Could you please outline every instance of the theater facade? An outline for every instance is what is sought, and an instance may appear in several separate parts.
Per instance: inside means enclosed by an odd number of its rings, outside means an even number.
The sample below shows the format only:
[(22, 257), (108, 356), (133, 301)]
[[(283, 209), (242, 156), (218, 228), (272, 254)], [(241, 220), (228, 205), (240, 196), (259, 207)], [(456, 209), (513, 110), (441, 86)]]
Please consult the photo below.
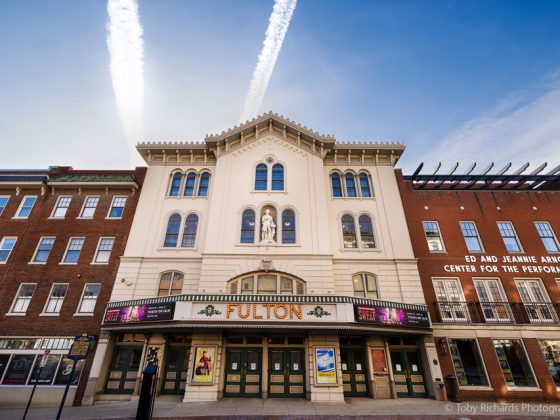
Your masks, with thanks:
[(130, 234), (103, 319), (103, 324), (83, 402), (129, 398), (138, 394), (141, 374), (147, 360), (156, 358), (159, 366), (158, 394), (180, 394), (184, 401), (213, 401), (224, 397), (285, 398), (306, 398), (316, 401), (343, 401), (345, 397), (388, 398), (440, 397), (442, 378), (432, 333), (432, 323), (422, 292), (421, 281), (407, 227), (394, 167), (405, 147), (396, 143), (343, 143), (271, 112), (199, 143), (140, 143), (136, 149), (149, 165)]

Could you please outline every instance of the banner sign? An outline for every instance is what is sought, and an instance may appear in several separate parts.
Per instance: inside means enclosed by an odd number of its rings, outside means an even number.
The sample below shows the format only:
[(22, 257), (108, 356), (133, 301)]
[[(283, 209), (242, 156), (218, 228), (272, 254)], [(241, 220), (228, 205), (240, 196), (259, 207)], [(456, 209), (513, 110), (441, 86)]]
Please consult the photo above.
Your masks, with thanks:
[(165, 303), (148, 304), (133, 306), (127, 306), (118, 308), (108, 309), (106, 311), (103, 323), (106, 324), (143, 322), (173, 320), (175, 304), (174, 302), (167, 302)]
[(356, 322), (393, 326), (431, 328), (428, 312), (426, 310), (422, 310), (398, 308), (394, 308), (382, 306), (362, 305), (354, 304)]

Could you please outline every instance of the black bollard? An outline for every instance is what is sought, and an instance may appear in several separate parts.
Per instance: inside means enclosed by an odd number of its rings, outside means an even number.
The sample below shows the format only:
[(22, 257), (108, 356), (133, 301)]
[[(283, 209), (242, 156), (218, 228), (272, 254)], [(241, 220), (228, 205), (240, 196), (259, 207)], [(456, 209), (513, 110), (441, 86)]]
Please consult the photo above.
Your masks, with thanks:
[(461, 402), (458, 395), (458, 389), (456, 380), (456, 376), (452, 375), (448, 375), (446, 378), (448, 382), (450, 393), (449, 391), (448, 400), (457, 403)]
[(136, 420), (148, 420), (152, 418), (153, 406), (155, 398), (157, 379), (157, 373), (158, 365), (148, 365), (145, 369), (144, 368), (136, 416)]

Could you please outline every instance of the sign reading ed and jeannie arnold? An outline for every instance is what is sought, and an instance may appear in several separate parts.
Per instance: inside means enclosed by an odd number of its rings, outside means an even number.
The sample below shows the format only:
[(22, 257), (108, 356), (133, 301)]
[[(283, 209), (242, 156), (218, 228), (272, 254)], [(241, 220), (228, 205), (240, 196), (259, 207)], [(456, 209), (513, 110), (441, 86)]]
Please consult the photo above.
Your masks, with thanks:
[(162, 303), (126, 306), (112, 309), (107, 309), (103, 322), (104, 324), (113, 323), (147, 322), (150, 321), (163, 321), (173, 319), (175, 304), (174, 302)]
[(383, 325), (392, 325), (409, 327), (431, 328), (428, 312), (425, 310), (385, 307), (387, 306), (361, 305), (355, 304), (354, 306), (356, 322), (360, 322)]

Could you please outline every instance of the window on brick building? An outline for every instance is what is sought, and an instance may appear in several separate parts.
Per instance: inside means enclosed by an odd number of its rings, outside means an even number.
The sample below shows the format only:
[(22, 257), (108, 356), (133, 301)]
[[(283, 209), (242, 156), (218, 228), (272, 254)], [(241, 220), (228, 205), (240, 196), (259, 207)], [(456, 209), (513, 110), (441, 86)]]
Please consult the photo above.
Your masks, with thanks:
[(37, 263), (46, 263), (54, 245), (56, 237), (41, 237), (32, 261), (32, 262)]
[(474, 222), (467, 221), (463, 222), (463, 220), (460, 224), (461, 229), (467, 248), (469, 252), (482, 252), (483, 250), (482, 244), (480, 240), (479, 235)]
[(80, 237), (71, 237), (68, 244), (63, 260), (63, 264), (77, 264), (85, 239), (86, 238)]
[(502, 340), (493, 340), (495, 351), (507, 386), (536, 387), (537, 385), (533, 372), (522, 341), (517, 339), (506, 339)]
[(112, 202), (111, 207), (109, 211), (108, 218), (122, 218), (124, 212), (124, 208), (127, 200), (127, 196), (114, 196)]
[(17, 240), (17, 237), (3, 237), (1, 241), (0, 242), (0, 264), (5, 264), (7, 261), (14, 247)]
[(110, 238), (102, 237), (99, 241), (95, 255), (94, 260), (95, 263), (99, 263), (103, 264), (109, 262), (110, 257), (115, 238), (109, 237)]
[(445, 250), (443, 242), (438, 223), (435, 221), (426, 221), (422, 222), (424, 231), (427, 241), (428, 247), (431, 252), (439, 252)]
[(10, 313), (16, 313), (21, 314), (26, 312), (31, 300), (37, 284), (26, 283), (22, 283), (19, 288), (14, 301)]
[(535, 226), (540, 237), (547, 252), (553, 253), (554, 252), (560, 252), (560, 247), (556, 236), (549, 223), (550, 222), (534, 222)]
[(80, 218), (88, 219), (93, 218), (94, 214), (100, 198), (99, 196), (87, 196), (84, 202), (84, 203), (80, 216)]
[(481, 354), (477, 344), (477, 340), (473, 339), (447, 339), (456, 377), (460, 386), (488, 386), (489, 384), (482, 360)]
[(508, 252), (521, 252), (523, 251), (516, 233), (513, 224), (510, 222), (497, 222), (498, 228), (504, 242), (504, 244)]
[(84, 288), (78, 309), (78, 314), (86, 314), (93, 313), (95, 308), (96, 302), (98, 298), (101, 286), (100, 284), (85, 284)]
[(51, 216), (53, 218), (64, 218), (70, 205), (72, 198), (71, 196), (59, 196), (56, 203), (52, 213)]
[(53, 284), (50, 294), (45, 306), (44, 313), (49, 314), (56, 314), (60, 313), (61, 307), (63, 303), (68, 288), (68, 284)]
[(10, 196), (0, 196), (0, 215), (2, 214), (10, 198)]
[(560, 340), (538, 340), (539, 344), (545, 360), (547, 364), (550, 374), (557, 388), (560, 387)]
[(28, 218), (37, 199), (37, 196), (24, 196), (21, 202), (20, 206), (17, 211), (16, 214), (15, 218), (19, 218), (24, 219)]
[(437, 308), (440, 316), (443, 322), (468, 322), (469, 320), (468, 309), (466, 304), (461, 286), (458, 279), (434, 279), (433, 281), (437, 302)]

